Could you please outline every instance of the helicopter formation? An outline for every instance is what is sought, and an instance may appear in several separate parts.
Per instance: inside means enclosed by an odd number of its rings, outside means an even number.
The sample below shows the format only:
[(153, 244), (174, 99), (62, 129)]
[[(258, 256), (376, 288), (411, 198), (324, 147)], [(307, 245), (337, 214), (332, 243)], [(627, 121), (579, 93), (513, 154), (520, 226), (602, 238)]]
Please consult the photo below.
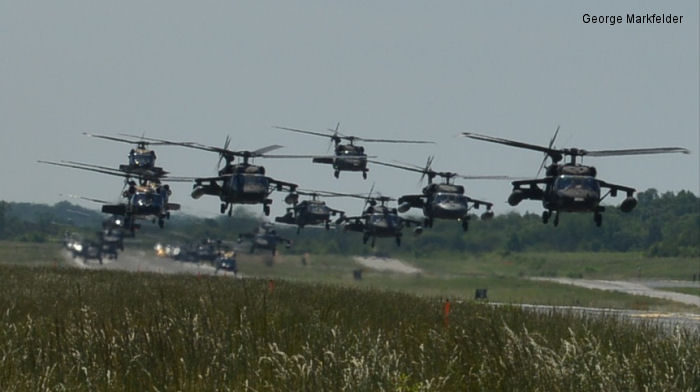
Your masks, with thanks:
[[(598, 179), (595, 167), (576, 162), (578, 158), (667, 153), (690, 153), (686, 148), (672, 147), (617, 150), (592, 150), (553, 147), (559, 127), (547, 147), (464, 131), (463, 136), (472, 139), (543, 152), (545, 156), (535, 179), (519, 179), (503, 175), (466, 175), (454, 172), (432, 170), (434, 156), (430, 156), (424, 166), (380, 161), (367, 154), (359, 142), (403, 143), (426, 144), (432, 141), (366, 138), (339, 133), (339, 124), (329, 133), (283, 127), (275, 128), (292, 132), (327, 137), (335, 148), (333, 155), (281, 155), (269, 154), (283, 146), (272, 145), (252, 150), (234, 150), (230, 148), (231, 138), (227, 137), (222, 148), (193, 142), (175, 141), (124, 134), (113, 136), (83, 133), (90, 137), (117, 142), (132, 144), (127, 163), (113, 167), (70, 161), (38, 161), (47, 164), (124, 178), (119, 203), (111, 203), (100, 199), (82, 198), (102, 204), (102, 211), (123, 223), (109, 230), (124, 230), (133, 235), (140, 226), (137, 220), (150, 220), (162, 228), (172, 212), (180, 209), (180, 204), (170, 202), (171, 190), (167, 182), (187, 182), (193, 184), (191, 198), (198, 199), (205, 195), (218, 197), (221, 202), (220, 213), (231, 215), (234, 204), (262, 205), (264, 214), (269, 217), (272, 192), (287, 192), (283, 202), (289, 205), (284, 215), (274, 218), (275, 222), (297, 226), (297, 233), (306, 226), (321, 226), (328, 230), (335, 228), (362, 233), (363, 243), (375, 244), (376, 238), (393, 238), (399, 247), (404, 228), (412, 228), (416, 235), (431, 227), (436, 219), (457, 221), (466, 232), (473, 210), (485, 207), (480, 219), (487, 220), (493, 217), (493, 202), (473, 198), (467, 195), (464, 186), (454, 183), (455, 179), (512, 180), (513, 189), (507, 201), (512, 207), (527, 199), (541, 201), (544, 209), (541, 220), (546, 224), (552, 217), (554, 226), (558, 225), (560, 212), (592, 213), (597, 226), (602, 225), (602, 213), (605, 209), (600, 203), (609, 195), (614, 198), (621, 191), (627, 195), (619, 207), (625, 213), (636, 207), (635, 188), (609, 183)], [(268, 176), (264, 166), (252, 163), (255, 158), (310, 159), (313, 163), (332, 164), (334, 178), (338, 178), (341, 171), (361, 172), (363, 178), (367, 178), (369, 164), (420, 173), (419, 182), (428, 179), (420, 194), (401, 195), (398, 199), (374, 193), (374, 184), (368, 194), (358, 194), (300, 189), (298, 184)], [(156, 155), (150, 145), (184, 147), (218, 154), (217, 174), (209, 177), (176, 177), (156, 165)], [(278, 241), (291, 246), (291, 241), (278, 236), (271, 225), (263, 225), (256, 232), (239, 236), (239, 240), (250, 239), (253, 251), (257, 248), (270, 249), (274, 255)], [(351, 197), (365, 200), (360, 215), (350, 217), (343, 211), (329, 207), (321, 197)], [(414, 208), (422, 210), (423, 220), (417, 220), (399, 215)], [(547, 160), (551, 161), (540, 179)], [(601, 197), (601, 189), (609, 190)], [(311, 197), (300, 201), (301, 196)]]

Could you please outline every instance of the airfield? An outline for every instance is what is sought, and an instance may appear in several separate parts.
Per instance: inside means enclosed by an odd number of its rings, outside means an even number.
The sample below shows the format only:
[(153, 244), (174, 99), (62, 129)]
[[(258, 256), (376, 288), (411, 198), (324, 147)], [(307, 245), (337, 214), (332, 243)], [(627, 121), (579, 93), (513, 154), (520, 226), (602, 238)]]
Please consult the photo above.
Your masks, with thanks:
[[(700, 333), (700, 296), (665, 290), (660, 288), (696, 289), (700, 294), (700, 282), (658, 279), (640, 280), (614, 280), (532, 277), (529, 280), (552, 283), (563, 287), (572, 286), (603, 292), (613, 292), (646, 298), (655, 298), (690, 306), (684, 312), (658, 310), (620, 309), (570, 305), (551, 305), (505, 302), (483, 302), (495, 306), (515, 306), (538, 312), (561, 312), (584, 316), (609, 317), (622, 319), (637, 323), (658, 324), (669, 330), (679, 327)], [(298, 256), (244, 255), (238, 257), (240, 268), (254, 272), (240, 272), (236, 274), (224, 271), (217, 272), (215, 267), (209, 263), (184, 262), (156, 256), (154, 252), (141, 249), (126, 249), (117, 260), (104, 259), (102, 266), (94, 260), (85, 261), (81, 258), (74, 258), (65, 250), (60, 251), (64, 261), (68, 265), (83, 269), (100, 270), (113, 270), (161, 274), (187, 274), (201, 276), (220, 276), (235, 279), (289, 279), (275, 271), (275, 268), (291, 268), (299, 270), (312, 270), (314, 266), (301, 267)], [(334, 282), (353, 287), (368, 287), (360, 282), (350, 279), (354, 270), (361, 269), (370, 282), (374, 278), (408, 282), (404, 292), (419, 294), (425, 294), (411, 287), (410, 282), (418, 279), (427, 272), (402, 260), (384, 257), (367, 257), (355, 256), (346, 261), (321, 265), (322, 274), (309, 277), (298, 276), (292, 280), (325, 282), (329, 276), (335, 277)], [(457, 301), (473, 301), (465, 291), (463, 298), (457, 297)], [(425, 293), (436, 294), (431, 289)], [(454, 277), (441, 276), (447, 280)]]

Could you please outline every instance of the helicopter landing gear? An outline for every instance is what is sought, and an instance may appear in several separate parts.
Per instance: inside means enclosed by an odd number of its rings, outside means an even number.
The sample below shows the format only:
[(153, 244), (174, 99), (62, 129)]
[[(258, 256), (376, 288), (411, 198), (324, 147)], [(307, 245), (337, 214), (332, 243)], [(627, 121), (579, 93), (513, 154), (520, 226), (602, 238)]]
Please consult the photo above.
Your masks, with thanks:
[(162, 229), (164, 226), (164, 222), (163, 218), (159, 218), (158, 221), (158, 226)]
[(401, 237), (399, 236), (396, 237), (396, 242), (397, 246), (400, 246), (401, 244)]
[(466, 218), (462, 218), (461, 223), (462, 228), (464, 232), (468, 231), (468, 217), (464, 217)]
[(228, 215), (229, 217), (233, 215), (232, 214), (233, 207), (232, 204), (228, 210)]
[(226, 212), (227, 204), (228, 203), (221, 203), (220, 210), (221, 214), (224, 214)]
[(376, 237), (372, 237), (371, 247), (374, 248), (375, 246)]
[(339, 170), (335, 170), (334, 172), (334, 176), (335, 178), (339, 178)]
[(326, 230), (330, 230), (330, 225), (329, 221), (326, 221), (325, 224), (325, 228)]
[(433, 219), (430, 217), (424, 219), (424, 227), (429, 228), (431, 228), (433, 225)]
[(363, 244), (366, 244), (369, 238), (369, 235), (366, 233), (364, 233), (363, 236)]
[(297, 229), (296, 234), (298, 235), (300, 234), (301, 226), (298, 226)]
[(367, 179), (367, 171), (363, 171), (362, 173), (363, 179)]
[(602, 214), (599, 213), (601, 212), (596, 212), (594, 215), (594, 221), (597, 227), (600, 227), (602, 224)]
[(269, 216), (270, 214), (270, 206), (267, 204), (265, 204), (263, 208), (263, 211), (266, 216)]
[(542, 222), (545, 224), (547, 224), (549, 219), (551, 215), (551, 212), (546, 210), (542, 212)]
[(553, 224), (556, 228), (558, 226), (559, 222), (559, 212), (557, 211), (554, 218)]

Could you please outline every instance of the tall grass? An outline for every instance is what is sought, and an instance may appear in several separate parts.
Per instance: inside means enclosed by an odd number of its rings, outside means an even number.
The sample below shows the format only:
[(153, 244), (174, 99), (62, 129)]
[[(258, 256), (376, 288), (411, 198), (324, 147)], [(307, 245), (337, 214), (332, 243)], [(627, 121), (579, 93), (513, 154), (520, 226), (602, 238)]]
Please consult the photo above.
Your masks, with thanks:
[(679, 329), (669, 334), (654, 325), (631, 324), (611, 318), (584, 318), (553, 312), (549, 314), (528, 313), (514, 308), (495, 309), (472, 303), (453, 304), (446, 324), (440, 299), (419, 298), (403, 294), (277, 281), (272, 286), (266, 280), (240, 280), (187, 276), (173, 276), (65, 269), (0, 266), (0, 391), (69, 390), (73, 391), (114, 390), (152, 391), (173, 390), (275, 390), (419, 391), (424, 390), (591, 390), (622, 391), (635, 390), (694, 391), (700, 387), (700, 336)]

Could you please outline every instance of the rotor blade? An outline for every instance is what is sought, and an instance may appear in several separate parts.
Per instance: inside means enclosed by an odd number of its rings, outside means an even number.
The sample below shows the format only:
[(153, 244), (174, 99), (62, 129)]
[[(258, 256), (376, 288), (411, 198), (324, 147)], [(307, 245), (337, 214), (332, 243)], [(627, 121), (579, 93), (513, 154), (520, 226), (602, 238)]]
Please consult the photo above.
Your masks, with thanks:
[[(550, 156), (556, 161), (561, 160), (562, 156), (562, 151), (555, 149), (545, 147), (521, 142), (500, 138), (474, 133), (466, 132), (461, 133), (463, 136), (478, 140), (496, 143), (507, 145), (515, 147), (529, 149), (546, 153)], [(555, 159), (556, 156), (559, 159)]]
[(356, 140), (366, 142), (372, 142), (395, 143), (401, 143), (422, 144), (433, 144), (436, 142), (430, 141), (413, 140), (395, 139), (375, 139), (365, 138), (354, 136), (345, 136), (344, 139), (352, 138), (352, 140)]
[(122, 177), (139, 177), (137, 176), (129, 175), (125, 173), (121, 172), (117, 172), (98, 169), (87, 167), (76, 165), (62, 163), (54, 162), (40, 160), (36, 162), (47, 164), (66, 167), (73, 168), (105, 174)]
[[(548, 147), (550, 149), (552, 149), (560, 128), (559, 124), (557, 127), (553, 136), (550, 140)], [(540, 174), (545, 165), (548, 156), (545, 152), (545, 155), (537, 172), (536, 177), (539, 177)]]
[(274, 128), (300, 133), (308, 134), (313, 135), (326, 137), (333, 138), (332, 134), (323, 133), (314, 131), (306, 130), (291, 128), (276, 126), (274, 126)]
[(421, 173), (425, 173), (425, 170), (421, 168), (414, 168), (412, 167), (395, 164), (372, 160), (368, 160), (368, 162), (389, 167), (392, 167), (404, 170), (416, 172)]
[(62, 196), (66, 196), (71, 198), (80, 199), (97, 203), (102, 204), (108, 204), (112, 203), (104, 200), (103, 200), (74, 195), (72, 194), (59, 194)]
[(255, 150), (251, 152), (251, 156), (262, 156), (267, 152), (282, 148), (284, 147), (280, 145), (270, 145), (265, 147)]
[(688, 154), (691, 152), (687, 149), (678, 147), (664, 147), (660, 148), (651, 148), (633, 149), (611, 150), (605, 150), (589, 151), (583, 150), (581, 155), (594, 156), (611, 156), (634, 155), (652, 154), (671, 153), (679, 153)]
[[(473, 179), (496, 180), (513, 180), (517, 178), (504, 175), (463, 175), (455, 173), (449, 173), (451, 174), (455, 177), (457, 177), (463, 179)], [(439, 175), (441, 174), (443, 173), (439, 173)]]
[[(86, 132), (82, 132), (82, 134), (91, 137), (104, 139), (112, 141), (121, 142), (131, 144), (135, 144), (144, 143), (143, 141), (120, 138), (105, 135), (93, 134)], [(122, 135), (131, 137), (135, 137), (136, 136), (123, 134)]]

